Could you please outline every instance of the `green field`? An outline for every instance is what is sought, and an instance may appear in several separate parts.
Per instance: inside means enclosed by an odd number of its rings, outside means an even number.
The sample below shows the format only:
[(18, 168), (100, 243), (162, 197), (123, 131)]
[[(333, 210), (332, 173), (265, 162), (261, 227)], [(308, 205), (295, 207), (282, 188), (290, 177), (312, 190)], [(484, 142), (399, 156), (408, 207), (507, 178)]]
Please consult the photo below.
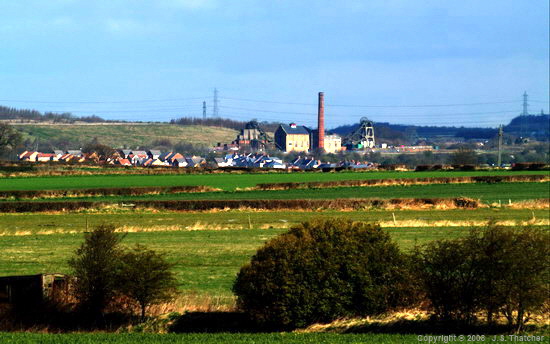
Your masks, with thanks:
[[(207, 334), (203, 333), (177, 334), (105, 334), (101, 333), (87, 334), (82, 333), (74, 334), (42, 334), (20, 333), (0, 333), (0, 343), (29, 344), (39, 343), (44, 344), (81, 344), (102, 343), (131, 344), (135, 343), (148, 344), (170, 344), (174, 343), (207, 344), (232, 343), (237, 344), (265, 344), (270, 343), (305, 344), (325, 344), (377, 343), (384, 344), (427, 343), (427, 339), (419, 341), (419, 335), (405, 334), (345, 334), (323, 333), (264, 333), (260, 334), (234, 333)], [(485, 336), (484, 340), (468, 340), (467, 334), (463, 342), (470, 343), (491, 343), (494, 337), (490, 335)], [(507, 334), (502, 340), (497, 336), (498, 343), (513, 342)], [(533, 343), (548, 342), (544, 341), (529, 341)], [(443, 338), (439, 343), (444, 343)]]
[[(178, 302), (186, 302), (187, 307), (211, 306), (217, 309), (229, 309), (235, 305), (231, 287), (238, 271), (266, 241), (288, 230), (292, 225), (318, 217), (334, 216), (381, 223), (403, 250), (434, 240), (464, 236), (471, 228), (481, 226), (491, 218), (510, 226), (528, 223), (547, 228), (550, 220), (548, 209), (519, 209), (492, 206), (478, 209), (419, 210), (384, 210), (344, 211), (307, 209), (303, 211), (265, 211), (243, 210), (192, 212), (158, 211), (117, 208), (52, 214), (32, 213), (0, 214), (0, 276), (58, 272), (69, 273), (68, 260), (83, 240), (83, 233), (99, 223), (113, 224), (126, 234), (124, 245), (144, 244), (150, 248), (164, 253), (174, 267), (182, 294)], [(477, 171), (473, 172), (383, 172), (216, 174), (73, 176), (67, 177), (21, 177), (0, 179), (0, 190), (31, 190), (54, 189), (188, 185), (206, 185), (223, 189), (218, 192), (148, 195), (136, 196), (79, 197), (42, 199), (50, 202), (88, 200), (116, 202), (139, 200), (214, 200), (279, 199), (390, 198), (444, 198), (467, 197), (478, 199), (486, 203), (507, 203), (525, 200), (550, 198), (550, 182), (512, 183), (441, 184), (398, 186), (343, 187), (320, 189), (301, 189), (262, 191), (242, 189), (262, 183), (328, 181), (393, 178), (411, 178), (498, 175), (543, 174), (548, 172)], [(0, 342), (29, 343), (90, 343), (94, 342), (117, 343), (217, 343), (221, 342), (250, 343), (368, 343), (418, 343), (417, 335), (378, 334), (283, 333), (271, 334), (186, 334), (154, 335), (132, 334), (95, 334), (57, 335), (0, 333)]]
[[(272, 227), (271, 229), (232, 230), (176, 230), (128, 233), (124, 241), (126, 245), (142, 244), (165, 253), (170, 262), (174, 263), (181, 290), (187, 293), (208, 295), (216, 298), (227, 304), (232, 304), (231, 284), (240, 267), (247, 262), (254, 253), (264, 242), (287, 230)], [(80, 227), (77, 234), (39, 234), (21, 231), (14, 235), (0, 235), (0, 275), (35, 274), (45, 272), (68, 272), (67, 260), (83, 240), (82, 232), (84, 228)], [(410, 249), (416, 244), (421, 244), (437, 239), (457, 237), (468, 233), (468, 227), (464, 226), (454, 227), (404, 227), (386, 228), (395, 241), (404, 249)]]
[(468, 172), (460, 171), (414, 172), (384, 171), (385, 172), (370, 171), (365, 172), (312, 173), (308, 172), (282, 173), (242, 173), (192, 174), (170, 175), (99, 175), (35, 177), (20, 177), (0, 178), (0, 190), (39, 190), (62, 189), (128, 187), (197, 185), (204, 185), (231, 191), (240, 188), (253, 187), (260, 183), (310, 182), (395, 178), (459, 177), (464, 176), (509, 175), (522, 175), (526, 174), (541, 175), (549, 175), (548, 171), (476, 171)]
[(121, 125), (115, 124), (80, 125), (76, 124), (67, 125), (53, 124), (28, 124), (15, 126), (23, 135), (24, 139), (37, 139), (43, 142), (55, 140), (68, 142), (74, 145), (73, 150), (97, 138), (100, 143), (116, 148), (128, 147), (133, 148), (151, 146), (152, 142), (161, 138), (170, 140), (174, 144), (184, 141), (187, 143), (213, 146), (219, 142), (230, 142), (235, 139), (238, 131), (231, 129), (218, 127), (198, 126), (183, 126), (158, 123), (138, 124), (129, 123)]
[(351, 211), (347, 212), (328, 210), (321, 212), (287, 211), (231, 211), (209, 212), (150, 212), (142, 211), (102, 212), (98, 213), (90, 212), (54, 214), (33, 213), (13, 214), (0, 214), (0, 235), (33, 235), (43, 233), (79, 233), (85, 231), (87, 225), (91, 227), (102, 223), (108, 223), (131, 230), (148, 231), (183, 231), (207, 229), (217, 230), (236, 229), (257, 229), (282, 228), (317, 217), (346, 217), (358, 221), (393, 223), (394, 217), (398, 224), (402, 221), (426, 222), (427, 224), (446, 221), (455, 222), (485, 221), (491, 218), (500, 221), (527, 221), (532, 220), (533, 216), (538, 220), (548, 220), (550, 215), (546, 209), (533, 210), (527, 209), (493, 208), (480, 208), (478, 209), (425, 210), (399, 210), (389, 211), (377, 209), (365, 211)]
[(466, 197), (480, 200), (487, 203), (517, 201), (533, 199), (550, 198), (550, 182), (536, 182), (536, 183), (458, 184), (440, 184), (396, 186), (349, 187), (314, 189), (266, 190), (189, 193), (131, 196), (111, 196), (56, 198), (35, 199), (34, 201), (101, 201), (114, 202), (142, 200), (249, 200), (272, 199), (326, 199), (349, 198), (374, 198), (379, 199), (402, 198), (449, 198)]

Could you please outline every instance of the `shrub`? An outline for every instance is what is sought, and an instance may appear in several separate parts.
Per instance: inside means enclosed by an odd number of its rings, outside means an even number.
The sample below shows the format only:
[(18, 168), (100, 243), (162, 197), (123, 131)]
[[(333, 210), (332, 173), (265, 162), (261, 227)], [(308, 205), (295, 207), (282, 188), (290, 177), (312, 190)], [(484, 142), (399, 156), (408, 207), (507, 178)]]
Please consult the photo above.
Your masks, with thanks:
[(510, 325), (520, 331), (530, 318), (531, 313), (541, 311), (550, 291), (550, 263), (547, 258), (550, 254), (550, 236), (548, 231), (530, 227), (516, 228), (502, 227), (491, 223), (483, 230), (473, 229), (467, 237), (453, 240), (440, 240), (425, 245), (419, 252), (417, 262), (424, 289), (436, 316), (441, 319), (463, 321), (470, 323), (476, 320), (476, 312), (486, 313), (488, 323), (493, 323), (495, 315), (503, 314)]
[(383, 313), (407, 303), (405, 288), (410, 286), (405, 257), (400, 252), (398, 247), (378, 225), (344, 219), (321, 219), (301, 224), (265, 244), (253, 257), (250, 263), (242, 267), (233, 286), (239, 308), (248, 313), (258, 324), (287, 328), (301, 327), (317, 322), (328, 322), (341, 317), (370, 315)]

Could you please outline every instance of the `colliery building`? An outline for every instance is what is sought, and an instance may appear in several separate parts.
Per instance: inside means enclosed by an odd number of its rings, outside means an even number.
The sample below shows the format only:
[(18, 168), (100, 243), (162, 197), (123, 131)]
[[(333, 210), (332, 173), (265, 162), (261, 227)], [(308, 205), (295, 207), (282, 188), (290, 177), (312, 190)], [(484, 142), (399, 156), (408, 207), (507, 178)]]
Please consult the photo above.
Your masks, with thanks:
[(292, 122), (290, 125), (283, 124), (279, 125), (279, 126), (275, 133), (275, 143), (277, 148), (285, 152), (289, 152), (293, 151), (298, 152), (308, 152), (310, 149), (310, 135), (311, 131), (307, 127), (303, 126), (299, 126)]
[(318, 98), (318, 129), (313, 130), (303, 126), (299, 126), (294, 123), (287, 125), (280, 125), (275, 134), (275, 142), (278, 149), (287, 152), (295, 151), (296, 152), (304, 152), (318, 150), (323, 150), (327, 153), (336, 153), (342, 151), (342, 140), (340, 136), (336, 135), (326, 135), (324, 127), (324, 93), (319, 91)]

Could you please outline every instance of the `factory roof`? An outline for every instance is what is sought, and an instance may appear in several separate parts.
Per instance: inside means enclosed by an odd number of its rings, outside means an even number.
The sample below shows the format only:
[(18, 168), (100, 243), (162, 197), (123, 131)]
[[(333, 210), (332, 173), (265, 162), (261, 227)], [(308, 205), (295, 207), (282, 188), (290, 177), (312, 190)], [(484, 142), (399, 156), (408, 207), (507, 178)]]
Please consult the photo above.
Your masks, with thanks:
[(310, 134), (310, 130), (306, 127), (304, 126), (292, 125), (281, 124), (280, 127), (283, 130), (288, 134), (303, 134), (308, 135)]

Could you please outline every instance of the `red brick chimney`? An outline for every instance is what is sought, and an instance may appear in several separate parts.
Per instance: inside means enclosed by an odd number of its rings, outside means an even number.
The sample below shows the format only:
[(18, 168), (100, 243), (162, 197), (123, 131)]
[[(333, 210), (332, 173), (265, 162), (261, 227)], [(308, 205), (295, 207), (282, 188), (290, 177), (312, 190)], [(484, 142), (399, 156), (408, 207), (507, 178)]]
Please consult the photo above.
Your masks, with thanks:
[(324, 149), (324, 137), (325, 133), (324, 124), (324, 94), (323, 92), (319, 92), (318, 97), (318, 145), (317, 145), (319, 149)]

